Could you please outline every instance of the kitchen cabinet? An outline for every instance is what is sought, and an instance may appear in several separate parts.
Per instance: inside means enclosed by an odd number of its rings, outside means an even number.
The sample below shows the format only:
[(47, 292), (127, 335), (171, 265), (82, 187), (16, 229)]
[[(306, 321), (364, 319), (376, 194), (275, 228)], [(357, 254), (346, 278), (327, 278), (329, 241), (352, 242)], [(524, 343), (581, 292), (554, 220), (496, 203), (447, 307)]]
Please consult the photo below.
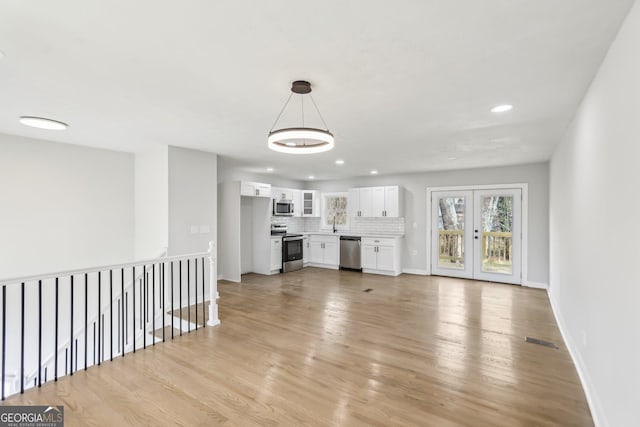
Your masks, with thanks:
[(401, 247), (399, 238), (362, 238), (362, 262), (363, 272), (398, 276), (401, 272)]
[(271, 197), (271, 185), (269, 184), (253, 182), (243, 181), (241, 183), (241, 196), (262, 197)]
[(302, 217), (320, 217), (319, 206), (319, 201), (318, 192), (314, 190), (301, 190), (301, 197)]
[(307, 265), (309, 262), (310, 249), (309, 240), (309, 236), (303, 236), (303, 265)]
[(294, 208), (293, 215), (295, 217), (301, 217), (302, 215), (302, 199), (301, 190), (296, 190), (294, 189), (289, 191), (291, 191), (291, 199), (293, 203)]
[(271, 237), (271, 257), (270, 268), (272, 272), (276, 271), (279, 272), (282, 267), (282, 237)]
[(309, 264), (320, 267), (331, 268), (337, 269), (339, 264), (339, 236), (311, 235), (309, 239)]
[(349, 199), (348, 203), (350, 216), (355, 217), (393, 217), (397, 218), (402, 216), (402, 209), (401, 187), (397, 186), (382, 186), (378, 187), (373, 187), (353, 188), (349, 190)]

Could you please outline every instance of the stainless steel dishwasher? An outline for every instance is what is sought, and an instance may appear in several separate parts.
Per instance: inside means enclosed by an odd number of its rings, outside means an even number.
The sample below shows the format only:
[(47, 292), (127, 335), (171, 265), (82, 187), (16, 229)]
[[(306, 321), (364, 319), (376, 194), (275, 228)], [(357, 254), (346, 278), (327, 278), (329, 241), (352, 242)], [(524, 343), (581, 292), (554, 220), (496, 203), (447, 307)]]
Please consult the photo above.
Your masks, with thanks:
[(353, 236), (340, 236), (340, 269), (362, 271), (361, 256), (361, 237)]

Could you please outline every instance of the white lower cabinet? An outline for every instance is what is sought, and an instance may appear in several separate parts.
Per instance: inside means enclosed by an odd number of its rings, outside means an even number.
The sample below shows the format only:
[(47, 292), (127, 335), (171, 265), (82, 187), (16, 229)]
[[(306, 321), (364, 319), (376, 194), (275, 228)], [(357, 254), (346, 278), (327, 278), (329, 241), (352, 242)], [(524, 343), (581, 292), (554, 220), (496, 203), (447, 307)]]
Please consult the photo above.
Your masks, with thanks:
[(310, 249), (309, 240), (309, 236), (304, 236), (303, 239), (303, 265), (306, 266), (309, 262)]
[(315, 266), (320, 267), (337, 269), (339, 264), (339, 236), (311, 235), (309, 238), (309, 264)]
[(282, 267), (282, 237), (271, 237), (271, 255), (270, 268), (272, 272), (279, 272)]
[(390, 275), (397, 275), (401, 274), (401, 250), (400, 239), (396, 238), (362, 238), (362, 262), (363, 272)]

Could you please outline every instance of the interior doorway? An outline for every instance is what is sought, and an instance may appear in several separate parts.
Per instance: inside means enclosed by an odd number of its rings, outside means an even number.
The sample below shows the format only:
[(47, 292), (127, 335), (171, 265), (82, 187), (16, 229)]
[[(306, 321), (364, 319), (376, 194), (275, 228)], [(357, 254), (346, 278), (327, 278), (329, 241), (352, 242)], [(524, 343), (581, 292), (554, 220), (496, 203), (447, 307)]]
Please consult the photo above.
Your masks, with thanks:
[(429, 226), (428, 241), (430, 274), (515, 284), (522, 284), (523, 270), (523, 216), (523, 188), (524, 184), (502, 186), (428, 189), (429, 210), (428, 221)]

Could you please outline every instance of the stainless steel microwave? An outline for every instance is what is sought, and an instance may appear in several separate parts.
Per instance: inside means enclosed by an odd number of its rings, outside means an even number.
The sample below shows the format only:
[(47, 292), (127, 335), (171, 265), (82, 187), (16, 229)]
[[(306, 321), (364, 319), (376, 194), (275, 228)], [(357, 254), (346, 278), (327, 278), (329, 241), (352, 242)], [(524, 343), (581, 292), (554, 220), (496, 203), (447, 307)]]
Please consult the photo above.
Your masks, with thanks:
[(294, 203), (290, 200), (283, 199), (279, 200), (275, 199), (273, 201), (273, 216), (293, 216), (294, 212)]

